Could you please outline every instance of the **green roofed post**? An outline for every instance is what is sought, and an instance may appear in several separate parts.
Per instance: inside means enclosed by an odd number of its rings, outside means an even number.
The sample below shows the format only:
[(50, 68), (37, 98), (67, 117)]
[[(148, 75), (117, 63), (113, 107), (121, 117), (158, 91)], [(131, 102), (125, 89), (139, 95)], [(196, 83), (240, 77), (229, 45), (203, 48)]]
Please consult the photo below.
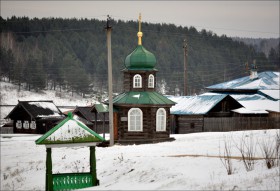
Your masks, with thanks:
[(73, 114), (69, 111), (67, 118), (65, 119), (34, 142), (36, 142), (36, 144), (43, 144), (47, 145), (56, 144), (64, 144), (79, 143), (102, 142), (106, 140), (89, 128), (83, 123), (77, 119), (74, 118)]

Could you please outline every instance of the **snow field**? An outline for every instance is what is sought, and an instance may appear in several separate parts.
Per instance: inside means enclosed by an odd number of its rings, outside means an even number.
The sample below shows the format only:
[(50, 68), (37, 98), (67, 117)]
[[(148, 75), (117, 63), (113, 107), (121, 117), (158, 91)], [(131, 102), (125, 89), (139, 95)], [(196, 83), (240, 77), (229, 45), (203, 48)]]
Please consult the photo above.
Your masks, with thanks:
[[(218, 156), (223, 154), (224, 144), (224, 140), (231, 140), (232, 156), (241, 156), (235, 144), (238, 144), (243, 137), (245, 141), (252, 140), (255, 146), (255, 157), (263, 157), (259, 145), (262, 141), (269, 141), (273, 144), (277, 130), (256, 130), (258, 131), (221, 132), (201, 133), (178, 135), (172, 135), (176, 140), (172, 142), (159, 143), (155, 144), (132, 145), (128, 146), (116, 145), (112, 147), (103, 148), (99, 147), (96, 148), (97, 169), (97, 175), (100, 182), (100, 186), (83, 189), (84, 190), (192, 190), (279, 190), (279, 167), (274, 167), (271, 169), (267, 169), (264, 160), (256, 160), (253, 171), (247, 172), (241, 159), (232, 159), (233, 171), (233, 175), (228, 175), (226, 170)], [(37, 135), (33, 136), (7, 135), (2, 134), (1, 137), (1, 190), (45, 190), (45, 165), (46, 151), (45, 146), (37, 146), (34, 141), (41, 136)], [(82, 172), (89, 171), (89, 148), (85, 147), (80, 148), (59, 148), (53, 149), (53, 173)]]

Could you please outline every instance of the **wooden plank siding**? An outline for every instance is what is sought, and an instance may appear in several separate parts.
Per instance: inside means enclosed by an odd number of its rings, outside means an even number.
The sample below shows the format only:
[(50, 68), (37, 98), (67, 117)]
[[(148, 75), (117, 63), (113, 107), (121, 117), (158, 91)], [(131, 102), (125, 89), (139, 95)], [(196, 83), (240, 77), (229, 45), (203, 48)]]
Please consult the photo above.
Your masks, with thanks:
[(176, 114), (175, 119), (175, 132), (181, 134), (200, 132), (222, 132), (233, 131), (248, 130), (271, 129), (275, 129), (279, 128), (280, 124), (280, 117), (215, 117), (193, 116), (186, 116), (182, 115), (178, 116)]
[(198, 132), (202, 132), (203, 130), (203, 116), (199, 115), (194, 115), (190, 116), (186, 115), (179, 115), (175, 117), (175, 124), (177, 124), (177, 132), (180, 134), (191, 133)]
[(275, 118), (263, 117), (226, 117), (224, 118), (204, 118), (204, 131), (231, 131), (248, 130), (269, 129), (274, 129), (280, 126), (279, 119)]

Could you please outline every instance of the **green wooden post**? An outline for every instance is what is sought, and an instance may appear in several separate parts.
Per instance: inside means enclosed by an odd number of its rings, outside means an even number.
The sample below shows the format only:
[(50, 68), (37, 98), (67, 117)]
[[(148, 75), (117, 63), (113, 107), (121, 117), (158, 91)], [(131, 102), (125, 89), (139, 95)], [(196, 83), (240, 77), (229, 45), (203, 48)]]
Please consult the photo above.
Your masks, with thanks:
[(96, 161), (95, 150), (95, 146), (90, 146), (90, 172), (92, 176), (92, 182), (93, 186), (95, 186), (99, 183), (97, 181), (96, 168)]
[(53, 191), (53, 186), (52, 171), (52, 161), (51, 148), (47, 148), (46, 150), (47, 154), (46, 161), (46, 191)]

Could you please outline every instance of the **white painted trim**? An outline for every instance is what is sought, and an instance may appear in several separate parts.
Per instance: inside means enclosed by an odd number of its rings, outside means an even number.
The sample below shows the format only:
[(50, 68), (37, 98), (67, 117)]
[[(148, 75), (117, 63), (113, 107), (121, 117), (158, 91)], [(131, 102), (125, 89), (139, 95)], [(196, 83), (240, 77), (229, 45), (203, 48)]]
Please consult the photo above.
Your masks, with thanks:
[[(164, 108), (160, 108), (157, 110), (156, 117), (156, 131), (158, 132), (162, 132), (166, 131), (166, 110)], [(162, 127), (158, 124), (161, 124), (159, 120), (158, 121), (158, 116), (160, 111), (163, 111), (164, 113), (164, 117), (163, 130), (161, 127), (159, 130), (159, 126)]]
[[(143, 130), (143, 113), (141, 109), (137, 108), (131, 108), (128, 112), (128, 131), (131, 132), (142, 132)], [(141, 125), (140, 123), (140, 130), (132, 130), (131, 131), (130, 126), (131, 121), (130, 116), (131, 118), (130, 113), (135, 110), (140, 111), (140, 119), (141, 117), (140, 121)]]
[[(154, 81), (154, 75), (152, 74), (150, 74), (148, 78), (148, 88), (154, 88), (154, 84), (155, 86)], [(150, 81), (151, 79), (151, 83), (150, 85)]]
[[(137, 74), (133, 76), (133, 88), (142, 88), (142, 76), (138, 74)], [(136, 77), (139, 77), (140, 83), (139, 81), (139, 86), (136, 86)]]
[(95, 146), (99, 144), (99, 142), (90, 142), (86, 143), (75, 143), (59, 144), (47, 144), (45, 145), (47, 149), (48, 148), (54, 148), (69, 147), (78, 147), (91, 146)]

